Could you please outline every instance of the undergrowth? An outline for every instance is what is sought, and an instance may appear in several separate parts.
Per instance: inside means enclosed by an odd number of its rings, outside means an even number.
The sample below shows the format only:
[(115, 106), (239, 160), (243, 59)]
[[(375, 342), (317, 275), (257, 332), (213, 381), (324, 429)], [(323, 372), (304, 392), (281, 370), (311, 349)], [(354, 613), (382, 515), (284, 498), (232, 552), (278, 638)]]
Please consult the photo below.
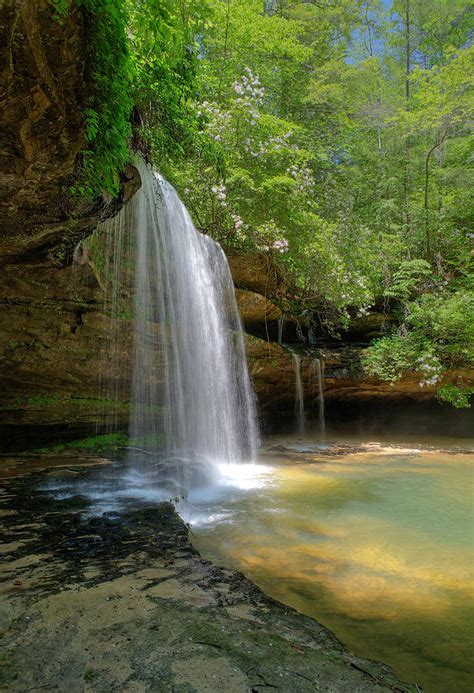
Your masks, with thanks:
[(131, 134), (130, 116), (133, 104), (130, 94), (131, 69), (126, 30), (125, 12), (123, 0), (74, 0), (84, 12), (89, 42), (88, 47), (92, 67), (93, 89), (88, 101), (85, 113), (85, 138), (87, 148), (82, 153), (78, 182), (73, 186), (73, 192), (91, 198), (95, 197), (104, 191), (116, 196), (120, 188), (119, 173), (126, 163), (128, 154), (127, 144)]
[(57, 454), (69, 450), (79, 450), (88, 451), (94, 453), (101, 453), (112, 452), (120, 448), (158, 448), (163, 446), (165, 441), (165, 437), (161, 435), (131, 438), (125, 433), (116, 432), (116, 433), (103, 434), (86, 438), (69, 441), (48, 447), (37, 448), (36, 452), (42, 453)]

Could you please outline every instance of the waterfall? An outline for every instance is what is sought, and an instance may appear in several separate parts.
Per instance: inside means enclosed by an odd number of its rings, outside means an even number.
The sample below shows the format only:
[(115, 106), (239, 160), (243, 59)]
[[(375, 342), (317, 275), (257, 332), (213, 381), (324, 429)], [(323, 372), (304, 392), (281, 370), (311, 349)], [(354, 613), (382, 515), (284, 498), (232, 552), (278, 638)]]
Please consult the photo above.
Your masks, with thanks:
[(324, 359), (315, 358), (312, 362), (311, 367), (312, 372), (316, 373), (318, 385), (318, 412), (319, 434), (320, 440), (325, 441), (325, 417), (324, 394), (323, 384), (324, 370)]
[(285, 317), (282, 315), (278, 320), (278, 335), (277, 340), (279, 345), (281, 345), (282, 344), (283, 336), (284, 325), (285, 321)]
[(298, 434), (302, 436), (305, 432), (305, 420), (304, 395), (301, 374), (301, 358), (297, 353), (292, 353), (292, 356), (295, 374), (295, 409), (296, 429)]
[(105, 222), (107, 237), (123, 244), (118, 256), (114, 246), (112, 283), (131, 287), (130, 309), (133, 315), (133, 371), (131, 379), (130, 436), (144, 442), (148, 453), (165, 448), (176, 462), (181, 483), (193, 484), (192, 474), (186, 468), (190, 460), (202, 459), (208, 464), (249, 460), (255, 458), (258, 442), (254, 397), (247, 369), (243, 336), (232, 280), (226, 258), (219, 244), (196, 230), (188, 212), (175, 191), (161, 176), (141, 163), (137, 165), (142, 181), (141, 188), (114, 219)]

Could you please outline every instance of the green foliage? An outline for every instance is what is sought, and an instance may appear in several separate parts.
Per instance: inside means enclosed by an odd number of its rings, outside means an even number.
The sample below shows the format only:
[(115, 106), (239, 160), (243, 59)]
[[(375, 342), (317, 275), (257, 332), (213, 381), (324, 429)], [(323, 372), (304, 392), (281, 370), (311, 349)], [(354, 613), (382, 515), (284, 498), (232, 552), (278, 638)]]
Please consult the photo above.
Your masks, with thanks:
[(442, 401), (446, 402), (457, 408), (471, 408), (471, 398), (474, 393), (474, 388), (472, 387), (461, 388), (450, 383), (448, 383), (440, 387), (437, 392), (438, 398)]
[(375, 342), (364, 354), (363, 364), (367, 372), (393, 383), (410, 371), (418, 372), (421, 386), (438, 387), (438, 397), (458, 407), (467, 405), (472, 388), (461, 383), (457, 386), (442, 383), (444, 370), (455, 368), (472, 368), (474, 364), (474, 294), (465, 290), (460, 290), (453, 293), (443, 294), (424, 294), (415, 301), (405, 304), (405, 317), (398, 331)]
[(84, 127), (86, 147), (82, 154), (78, 180), (71, 189), (74, 194), (92, 198), (106, 192), (116, 196), (119, 191), (119, 174), (128, 159), (127, 143), (131, 134), (130, 116), (132, 107), (130, 85), (132, 76), (126, 28), (126, 19), (124, 0), (74, 0), (84, 13), (89, 44), (89, 57), (92, 73), (93, 90), (89, 97), (85, 114)]
[(69, 9), (69, 5), (68, 0), (48, 0), (48, 2), (52, 8), (53, 12), (53, 19), (61, 25), (68, 14)]
[[(474, 315), (471, 283), (473, 210), (472, 139), (471, 135), (474, 50), (469, 42), (469, 6), (461, 0), (393, 1), (390, 8), (381, 0), (316, 3), (293, 0), (265, 9), (262, 0), (76, 0), (87, 20), (94, 88), (85, 115), (86, 148), (75, 193), (92, 197), (104, 191), (118, 193), (118, 174), (127, 159), (131, 107), (134, 103), (134, 142), (178, 189), (199, 228), (227, 246), (265, 255), (285, 276), (295, 303), (318, 315), (321, 326), (334, 334), (377, 305), (396, 313), (399, 323), (395, 331), (374, 344), (365, 355), (366, 370), (392, 382), (410, 370), (419, 373), (423, 386), (440, 386), (444, 369), (464, 368), (473, 362)], [(65, 16), (66, 0), (49, 0), (58, 21)], [(106, 283), (108, 259), (90, 249)], [(448, 389), (439, 394), (455, 404), (463, 398)], [(410, 13), (409, 36), (404, 23), (407, 6)]]
[(56, 445), (48, 448), (41, 448), (37, 450), (39, 452), (57, 454), (69, 449), (76, 450), (85, 450), (96, 453), (103, 453), (115, 450), (119, 447), (127, 445), (128, 441), (128, 437), (122, 433), (115, 433), (111, 434), (106, 434), (83, 439), (70, 441), (65, 443)]
[[(406, 72), (407, 38), (403, 23), (406, 4), (395, 0), (390, 10), (381, 2), (306, 3), (299, 0), (280, 4), (276, 12), (263, 12), (260, 0), (208, 0), (209, 20), (200, 25), (199, 44), (200, 58), (193, 72), (195, 111), (191, 109), (186, 147), (156, 160), (159, 166), (165, 158), (165, 172), (180, 191), (198, 226), (227, 246), (264, 253), (286, 273), (288, 283), (302, 305), (319, 313), (319, 323), (333, 333), (379, 303), (397, 314), (400, 326), (366, 352), (366, 369), (392, 382), (411, 370), (417, 372), (424, 387), (439, 385), (444, 369), (464, 367), (472, 361), (472, 306), (469, 298), (470, 244), (473, 218), (469, 163), (469, 121), (472, 116), (472, 50), (468, 42), (467, 6), (459, 0), (450, 5), (440, 0), (410, 2), (409, 68)], [(159, 136), (153, 151), (160, 152)]]
[(132, 73), (132, 94), (140, 115), (141, 127), (137, 127), (148, 151), (155, 159), (160, 168), (166, 167), (167, 161), (187, 153), (198, 131), (192, 99), (194, 92), (199, 50), (198, 37), (206, 22), (207, 8), (206, 0), (149, 0), (145, 3), (138, 3), (134, 0), (126, 0), (128, 15)]
[(408, 311), (406, 321), (407, 328), (418, 335), (422, 336), (432, 344), (442, 361), (449, 367), (467, 367), (474, 366), (474, 293), (463, 288), (452, 293), (435, 293), (425, 294), (416, 301), (408, 305)]
[(376, 343), (365, 352), (362, 358), (362, 362), (365, 369), (370, 375), (374, 375), (388, 382), (394, 382), (401, 378), (404, 373), (411, 370), (417, 358), (417, 348), (412, 339), (406, 337), (398, 334), (384, 337), (376, 341)]
[(431, 266), (426, 260), (420, 259), (401, 261), (398, 268), (393, 274), (392, 280), (390, 285), (384, 292), (385, 296), (402, 300), (409, 300), (415, 294), (420, 292), (423, 280), (426, 280), (432, 273)]

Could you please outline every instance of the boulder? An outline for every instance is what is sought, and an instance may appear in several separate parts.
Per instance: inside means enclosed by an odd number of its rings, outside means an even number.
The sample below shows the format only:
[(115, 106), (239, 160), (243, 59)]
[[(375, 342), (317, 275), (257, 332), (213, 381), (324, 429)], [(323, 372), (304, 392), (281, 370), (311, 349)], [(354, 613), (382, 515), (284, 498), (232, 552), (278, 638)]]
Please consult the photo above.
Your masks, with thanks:
[(281, 271), (274, 263), (271, 257), (264, 254), (255, 252), (242, 254), (236, 252), (232, 249), (224, 248), (228, 260), (231, 273), (236, 287), (242, 289), (246, 289), (260, 294), (266, 297), (274, 296), (284, 290), (284, 282)]
[(265, 334), (265, 330), (269, 323), (275, 323), (282, 315), (282, 311), (277, 306), (260, 294), (252, 291), (237, 288), (235, 293), (238, 307), (245, 329), (252, 333), (256, 332)]
[(348, 329), (344, 334), (344, 338), (351, 340), (370, 340), (381, 336), (388, 331), (390, 327), (396, 320), (395, 316), (389, 313), (379, 312), (372, 312), (356, 318), (352, 320)]

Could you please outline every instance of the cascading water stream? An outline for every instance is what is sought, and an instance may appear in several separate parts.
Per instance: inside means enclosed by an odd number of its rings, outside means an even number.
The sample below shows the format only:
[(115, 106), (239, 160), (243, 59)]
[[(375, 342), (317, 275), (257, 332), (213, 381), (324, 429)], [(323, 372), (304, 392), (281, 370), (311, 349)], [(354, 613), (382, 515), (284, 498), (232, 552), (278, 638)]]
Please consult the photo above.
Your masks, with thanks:
[(188, 212), (175, 191), (163, 178), (141, 163), (137, 165), (143, 185), (117, 216), (105, 223), (106, 233), (115, 242), (123, 243), (118, 256), (114, 245), (111, 275), (115, 293), (120, 293), (117, 284), (130, 286), (132, 299), (134, 352), (131, 392), (130, 436), (141, 443), (131, 453), (132, 461), (144, 460), (139, 449), (146, 448), (147, 458), (163, 449), (167, 451), (175, 481), (186, 489), (201, 482), (194, 471), (201, 467), (214, 468), (218, 464), (253, 460), (257, 454), (258, 438), (254, 399), (247, 369), (243, 336), (232, 280), (226, 258), (220, 245), (196, 230)]
[(321, 441), (325, 441), (325, 415), (324, 392), (323, 382), (324, 374), (324, 359), (316, 358), (312, 361), (311, 368), (311, 372), (316, 374), (318, 385), (318, 413), (319, 435)]
[(282, 345), (284, 327), (285, 319), (286, 318), (282, 315), (278, 320), (278, 331), (277, 340), (279, 345)]
[(297, 353), (292, 353), (292, 356), (295, 374), (295, 408), (296, 430), (299, 436), (303, 436), (305, 432), (305, 419), (304, 396), (301, 374), (301, 358)]

